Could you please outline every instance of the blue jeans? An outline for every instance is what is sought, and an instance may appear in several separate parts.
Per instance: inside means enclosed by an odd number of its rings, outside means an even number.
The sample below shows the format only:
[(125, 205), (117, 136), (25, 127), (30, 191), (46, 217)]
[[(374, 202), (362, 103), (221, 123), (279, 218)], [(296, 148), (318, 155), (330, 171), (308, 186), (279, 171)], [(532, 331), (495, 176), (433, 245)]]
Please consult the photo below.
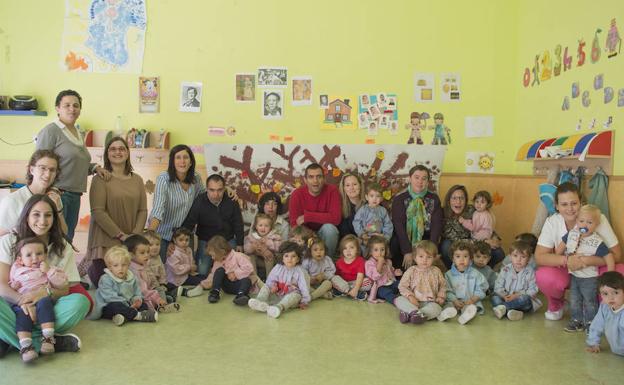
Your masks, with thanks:
[(167, 255), (167, 249), (171, 241), (163, 238), (162, 240), (161, 238), (160, 248), (160, 252), (159, 252), (161, 260), (163, 263), (164, 264), (166, 263)]
[(382, 286), (377, 289), (377, 297), (384, 300), (394, 306), (394, 301), (399, 295), (398, 285), (400, 281), (396, 280), (390, 285)]
[[(199, 239), (197, 249), (195, 253), (195, 261), (198, 268), (198, 274), (203, 275), (207, 275), (211, 271), (212, 265), (212, 257), (205, 254), (205, 248), (207, 241)], [(236, 240), (233, 238), (228, 241), (228, 242), (232, 248), (236, 248)]]
[(63, 204), (63, 213), (66, 224), (68, 228), (67, 237), (70, 241), (73, 241), (74, 233), (76, 227), (78, 223), (80, 206), (82, 193), (72, 192), (68, 191), (64, 191), (61, 195), (61, 200)]
[(493, 307), (500, 305), (504, 305), (509, 310), (519, 310), (523, 312), (530, 312), (533, 308), (531, 297), (528, 295), (521, 295), (517, 298), (511, 301), (507, 302), (501, 297), (495, 294), (491, 298), (491, 302)]
[(332, 224), (323, 224), (317, 232), (318, 236), (323, 240), (326, 246), (327, 255), (333, 259), (336, 254), (336, 249), (338, 242), (339, 235), (339, 231), (337, 227)]
[(574, 320), (580, 321), (586, 324), (592, 321), (598, 310), (598, 302), (597, 298), (598, 294), (598, 277), (586, 278), (579, 278), (571, 274), (570, 279), (570, 300), (571, 318)]

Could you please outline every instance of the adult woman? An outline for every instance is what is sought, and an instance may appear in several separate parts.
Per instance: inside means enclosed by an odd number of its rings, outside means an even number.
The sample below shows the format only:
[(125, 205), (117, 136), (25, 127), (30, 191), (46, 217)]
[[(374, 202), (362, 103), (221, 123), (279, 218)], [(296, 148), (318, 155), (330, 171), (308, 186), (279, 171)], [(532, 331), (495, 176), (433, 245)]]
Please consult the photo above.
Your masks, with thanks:
[(442, 260), (447, 268), (450, 268), (452, 264), (452, 259), (449, 253), (450, 247), (453, 242), (457, 240), (467, 239), (471, 239), (471, 232), (467, 229), (459, 222), (459, 218), (471, 219), (474, 208), (467, 204), (468, 193), (465, 187), (461, 185), (454, 185), (448, 191), (445, 197), (443, 209), (444, 211), (444, 224), (442, 234), (442, 241), (440, 245), (440, 251), (442, 256)]
[[(0, 202), (0, 236), (6, 234), (12, 230), (17, 224), (19, 217), (26, 202), (33, 194), (46, 194), (55, 202), (57, 211), (62, 213), (63, 205), (60, 196), (60, 191), (52, 186), (56, 178), (60, 174), (59, 163), (59, 157), (53, 152), (49, 150), (37, 150), (32, 154), (27, 167), (27, 185), (10, 194)], [(64, 234), (68, 231), (63, 217), (59, 218), (61, 229)]]
[(55, 184), (62, 192), (61, 198), (64, 208), (63, 213), (67, 227), (67, 236), (70, 242), (73, 238), (75, 228), (78, 222), (81, 195), (86, 191), (87, 181), (87, 176), (96, 172), (107, 181), (110, 177), (109, 172), (95, 163), (90, 163), (91, 157), (84, 144), (84, 140), (75, 123), (80, 115), (82, 104), (82, 99), (76, 91), (70, 90), (64, 90), (57, 95), (55, 103), (58, 119), (44, 127), (38, 134), (35, 148), (52, 150), (60, 157), (60, 167), (64, 172), (56, 178)]
[(416, 165), (409, 170), (409, 183), (406, 191), (395, 196), (392, 203), (392, 219), (394, 226), (394, 232), (391, 242), (390, 248), (392, 255), (394, 268), (400, 268), (412, 259), (412, 247), (418, 242), (424, 239), (429, 240), (437, 244), (441, 235), (443, 222), (443, 215), (439, 197), (434, 193), (427, 191), (430, 179), (430, 171), (425, 165)]
[(341, 197), (342, 207), (342, 220), (338, 227), (341, 238), (349, 234), (356, 235), (353, 225), (353, 220), (356, 212), (364, 202), (364, 190), (362, 180), (357, 174), (345, 173), (340, 182), (339, 189)]
[(262, 195), (258, 202), (258, 213), (263, 213), (269, 215), (273, 220), (273, 231), (281, 236), (283, 242), (288, 239), (289, 229), (288, 222), (279, 214), (282, 214), (282, 204), (280, 196), (274, 192), (269, 192)]
[(157, 177), (152, 211), (150, 217), (149, 229), (157, 231), (162, 238), (160, 255), (162, 260), (166, 262), (166, 252), (172, 236), (173, 229), (182, 225), (195, 198), (200, 194), (205, 192), (205, 187), (200, 175), (195, 172), (195, 158), (190, 148), (186, 145), (181, 144), (174, 147), (170, 150), (168, 168)]
[[(587, 266), (598, 266), (600, 275), (607, 269), (603, 258), (594, 256), (585, 257), (573, 256), (566, 256), (554, 254), (554, 249), (568, 231), (574, 228), (581, 203), (581, 194), (575, 184), (567, 182), (558, 186), (555, 196), (556, 213), (548, 217), (542, 229), (535, 252), (536, 262), (538, 266), (536, 277), (537, 284), (548, 300), (548, 309), (545, 314), (547, 320), (559, 320), (563, 317), (564, 297), (565, 291), (569, 285), (570, 281), (568, 270), (577, 270)], [(617, 271), (624, 273), (624, 267), (621, 263), (621, 250), (618, 240), (605, 216), (601, 215), (600, 223), (595, 232), (602, 237), (603, 241), (615, 258)]]
[(122, 138), (117, 136), (111, 139), (106, 145), (104, 151), (104, 168), (111, 173), (112, 177), (107, 183), (98, 176), (93, 177), (89, 193), (91, 212), (91, 218), (86, 255), (77, 268), (82, 277), (88, 272), (92, 283), (97, 287), (100, 277), (103, 273), (105, 265), (103, 259), (106, 252), (112, 246), (119, 245), (131, 234), (141, 233), (145, 226), (147, 218), (147, 205), (146, 194), (142, 177), (132, 172), (128, 143)]
[[(64, 239), (59, 225), (58, 214), (55, 208), (55, 204), (47, 195), (35, 194), (26, 203), (18, 221), (16, 232), (6, 235), (0, 239), (0, 340), (4, 342), (0, 346), (0, 351), (8, 344), (12, 345), (19, 350), (19, 343), (15, 331), (15, 315), (7, 302), (25, 305), (28, 312), (32, 316), (35, 312), (35, 305), (41, 299), (50, 295), (56, 302), (54, 307), (56, 316), (55, 327), (57, 333), (65, 333), (78, 323), (89, 312), (89, 297), (78, 283), (80, 279), (76, 266), (74, 252), (71, 246)], [(16, 243), (25, 238), (36, 236), (48, 243), (48, 260), (49, 264), (64, 270), (68, 277), (70, 285), (69, 289), (59, 290), (48, 287), (40, 290), (21, 295), (9, 286), (9, 272), (14, 259), (14, 248)], [(56, 351), (77, 351), (80, 347), (80, 341), (76, 335), (56, 336)], [(41, 335), (41, 330), (36, 330), (33, 334), (33, 341), (38, 345)]]

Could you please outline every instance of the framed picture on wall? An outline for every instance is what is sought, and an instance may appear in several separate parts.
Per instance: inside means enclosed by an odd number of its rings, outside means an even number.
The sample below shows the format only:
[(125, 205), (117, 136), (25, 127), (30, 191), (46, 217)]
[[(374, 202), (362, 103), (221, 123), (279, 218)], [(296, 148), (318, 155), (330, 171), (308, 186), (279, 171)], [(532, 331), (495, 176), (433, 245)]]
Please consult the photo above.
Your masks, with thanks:
[(181, 82), (181, 89), (179, 110), (183, 112), (200, 112), (201, 110), (202, 82)]
[(264, 119), (282, 119), (283, 115), (283, 90), (263, 90), (263, 102), (262, 115)]

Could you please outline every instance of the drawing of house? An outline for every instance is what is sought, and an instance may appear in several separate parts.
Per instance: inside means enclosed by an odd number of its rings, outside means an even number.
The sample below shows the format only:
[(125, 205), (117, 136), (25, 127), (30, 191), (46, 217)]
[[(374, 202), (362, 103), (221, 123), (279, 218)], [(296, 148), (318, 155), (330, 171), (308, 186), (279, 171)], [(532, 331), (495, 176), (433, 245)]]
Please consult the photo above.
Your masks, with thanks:
[(351, 110), (352, 108), (349, 104), (350, 99), (343, 99), (345, 100), (336, 99), (330, 103), (328, 107), (325, 111), (325, 122), (328, 123), (345, 124), (343, 123), (350, 124), (351, 122)]

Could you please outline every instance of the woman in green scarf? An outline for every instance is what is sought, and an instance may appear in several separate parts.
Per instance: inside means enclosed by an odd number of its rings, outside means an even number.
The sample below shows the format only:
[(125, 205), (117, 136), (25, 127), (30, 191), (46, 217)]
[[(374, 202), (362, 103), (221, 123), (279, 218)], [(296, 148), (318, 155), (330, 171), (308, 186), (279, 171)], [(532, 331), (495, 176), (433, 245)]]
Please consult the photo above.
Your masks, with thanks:
[(443, 225), (443, 214), (439, 197), (434, 193), (428, 190), (430, 179), (430, 171), (425, 165), (416, 165), (409, 170), (409, 184), (407, 190), (394, 197), (392, 204), (392, 219), (394, 226), (394, 232), (391, 242), (391, 250), (393, 258), (393, 267), (401, 268), (411, 263), (413, 246), (421, 240), (429, 240), (438, 245)]

